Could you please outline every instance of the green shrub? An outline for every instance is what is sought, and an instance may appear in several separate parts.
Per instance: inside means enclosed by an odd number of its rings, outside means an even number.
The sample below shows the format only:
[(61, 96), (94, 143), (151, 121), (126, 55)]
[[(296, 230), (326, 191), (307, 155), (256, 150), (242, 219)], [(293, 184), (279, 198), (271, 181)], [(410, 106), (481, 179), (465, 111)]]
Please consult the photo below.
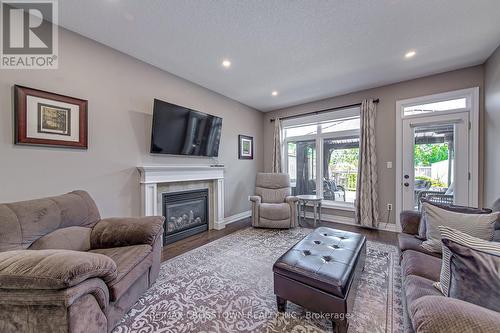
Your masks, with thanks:
[(352, 174), (348, 174), (347, 181), (347, 188), (346, 190), (352, 191), (356, 191), (357, 183), (357, 174), (355, 173), (350, 173)]
[(430, 177), (424, 176), (416, 176), (415, 179), (418, 180), (430, 181), (432, 187), (447, 187), (447, 185), (439, 180), (438, 179), (434, 179)]

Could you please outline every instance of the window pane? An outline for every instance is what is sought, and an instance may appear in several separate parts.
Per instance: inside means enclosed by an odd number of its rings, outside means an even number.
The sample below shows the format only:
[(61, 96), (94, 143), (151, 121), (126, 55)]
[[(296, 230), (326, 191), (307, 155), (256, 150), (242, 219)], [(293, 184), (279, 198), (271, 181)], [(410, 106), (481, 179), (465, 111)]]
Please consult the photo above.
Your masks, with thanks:
[(317, 126), (315, 123), (314, 125), (310, 125), (293, 127), (285, 128), (284, 132), (285, 138), (292, 137), (308, 135), (312, 135), (317, 134)]
[(459, 109), (465, 109), (467, 106), (467, 98), (460, 98), (456, 99), (438, 102), (419, 105), (414, 106), (404, 107), (404, 115), (406, 116), (420, 114), (452, 110)]
[(297, 141), (295, 142), (289, 142), (287, 146), (287, 152), (288, 172), (290, 176), (293, 195), (306, 194), (316, 194), (316, 148), (315, 141)]
[(361, 118), (357, 117), (356, 118), (340, 119), (334, 121), (323, 123), (321, 125), (321, 129), (322, 133), (329, 133), (341, 131), (360, 129), (360, 119)]
[(414, 210), (420, 209), (421, 199), (425, 199), (435, 203), (446, 204), (453, 204), (455, 199), (453, 182), (455, 170), (455, 157), (456, 129), (454, 124), (437, 124), (414, 127), (414, 192)]
[(323, 196), (325, 200), (348, 203), (353, 204), (356, 198), (357, 173), (358, 169), (359, 149), (359, 136), (352, 136), (341, 138), (324, 140), (324, 159)]

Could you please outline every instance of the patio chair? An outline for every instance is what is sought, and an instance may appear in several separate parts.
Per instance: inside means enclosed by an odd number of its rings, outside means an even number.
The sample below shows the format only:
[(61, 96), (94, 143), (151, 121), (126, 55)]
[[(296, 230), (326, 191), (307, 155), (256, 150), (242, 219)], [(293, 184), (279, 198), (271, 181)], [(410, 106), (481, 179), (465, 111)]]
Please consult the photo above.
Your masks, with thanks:
[(324, 198), (327, 199), (331, 200), (336, 201), (337, 197), (342, 197), (344, 202), (346, 199), (346, 192), (344, 187), (336, 184), (335, 180), (329, 180), (325, 179), (323, 182), (324, 189)]
[(453, 204), (454, 202), (454, 185), (453, 183), (445, 190), (447, 191), (421, 191), (418, 195), (418, 207), (420, 211), (421, 201), (423, 199), (425, 199), (431, 202), (438, 204)]

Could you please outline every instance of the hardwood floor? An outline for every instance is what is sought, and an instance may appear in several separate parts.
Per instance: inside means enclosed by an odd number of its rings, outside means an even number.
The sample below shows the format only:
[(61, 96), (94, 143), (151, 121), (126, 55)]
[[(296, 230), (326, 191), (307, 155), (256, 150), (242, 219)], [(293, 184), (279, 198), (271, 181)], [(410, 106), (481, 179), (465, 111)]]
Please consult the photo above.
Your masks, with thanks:
[(251, 218), (247, 218), (242, 220), (229, 224), (222, 230), (211, 230), (198, 234), (192, 236), (181, 240), (169, 245), (163, 247), (162, 257), (162, 261), (170, 259), (191, 250), (209, 243), (213, 241), (237, 231), (245, 228), (251, 226)]
[[(324, 221), (320, 221), (319, 225), (336, 229), (348, 231), (358, 233), (364, 235), (368, 240), (375, 241), (388, 244), (398, 246), (397, 233), (393, 232), (380, 230), (361, 227), (357, 226)], [(302, 223), (303, 226), (313, 228), (313, 219), (308, 219)]]
[[(212, 230), (189, 237), (166, 246), (163, 248), (162, 257), (162, 261), (166, 261), (179, 255), (209, 243), (222, 237), (251, 226), (251, 218), (247, 218), (227, 225), (225, 229), (219, 230)], [(397, 245), (397, 233), (372, 229), (364, 228), (356, 226), (330, 222), (322, 221), (319, 225), (332, 228), (359, 233), (364, 235), (367, 239), (393, 245)], [(304, 222), (302, 222), (303, 226), (312, 228), (313, 224), (312, 220), (308, 219)]]

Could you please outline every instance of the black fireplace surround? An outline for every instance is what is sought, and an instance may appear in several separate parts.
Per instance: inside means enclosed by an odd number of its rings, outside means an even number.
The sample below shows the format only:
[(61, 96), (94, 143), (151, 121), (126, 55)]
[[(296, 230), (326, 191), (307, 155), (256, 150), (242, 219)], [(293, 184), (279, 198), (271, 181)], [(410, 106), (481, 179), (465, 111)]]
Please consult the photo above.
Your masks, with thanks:
[(165, 216), (164, 234), (163, 241), (164, 245), (169, 244), (201, 232), (208, 230), (208, 219), (209, 215), (208, 208), (208, 189), (198, 189), (194, 190), (168, 193), (162, 193), (163, 216)]

